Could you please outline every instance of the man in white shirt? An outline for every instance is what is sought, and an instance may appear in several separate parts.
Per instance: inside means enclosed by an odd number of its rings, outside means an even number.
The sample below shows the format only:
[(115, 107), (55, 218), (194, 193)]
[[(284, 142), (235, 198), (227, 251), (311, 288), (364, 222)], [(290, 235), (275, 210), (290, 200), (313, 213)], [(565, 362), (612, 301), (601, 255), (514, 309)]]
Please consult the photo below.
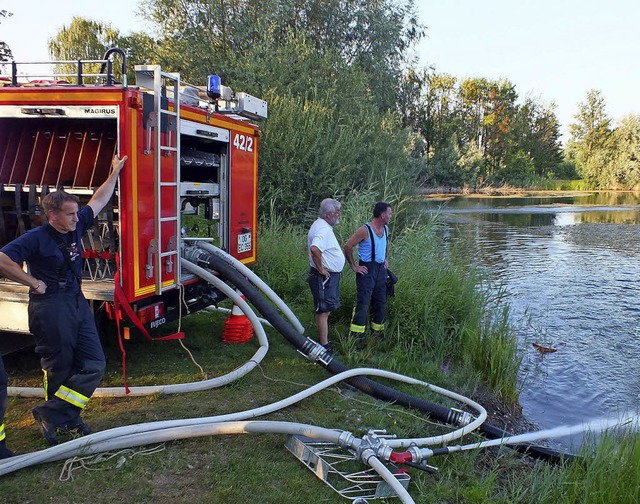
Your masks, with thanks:
[(345, 258), (342, 248), (338, 242), (333, 231), (333, 226), (339, 223), (341, 207), (340, 203), (335, 199), (327, 198), (322, 201), (320, 205), (319, 217), (312, 225), (309, 231), (307, 243), (310, 266), (309, 283), (314, 300), (315, 318), (319, 341), (329, 354), (333, 353), (333, 347), (328, 341), (328, 320), (330, 313), (334, 311), (340, 307), (340, 299), (339, 284), (342, 270), (345, 263)]

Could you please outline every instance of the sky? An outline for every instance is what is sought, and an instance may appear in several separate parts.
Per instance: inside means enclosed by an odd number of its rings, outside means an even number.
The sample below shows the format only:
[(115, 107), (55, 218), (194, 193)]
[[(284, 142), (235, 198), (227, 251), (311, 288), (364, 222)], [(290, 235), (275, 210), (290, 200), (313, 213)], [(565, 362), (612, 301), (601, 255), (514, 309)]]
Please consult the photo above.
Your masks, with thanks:
[[(640, 114), (640, 67), (637, 63), (637, 53), (640, 48), (640, 30), (636, 27), (640, 15), (640, 0), (416, 0), (420, 22), (427, 26), (426, 36), (417, 47), (418, 67), (434, 67), (436, 71), (459, 77), (482, 77), (490, 79), (509, 79), (521, 99), (531, 95), (546, 104), (555, 103), (557, 116), (565, 139), (568, 125), (591, 89), (600, 90), (605, 100), (608, 114), (616, 123), (629, 113)], [(0, 19), (0, 40), (9, 44), (16, 61), (48, 60), (47, 41), (76, 15), (111, 24), (123, 34), (150, 29), (136, 14), (138, 1), (134, 0), (64, 0), (57, 2), (42, 0), (0, 0), (0, 8), (13, 13), (13, 17)]]
[(427, 26), (427, 35), (418, 48), (421, 66), (433, 65), (437, 71), (459, 77), (507, 78), (514, 85), (519, 97), (533, 96), (548, 104), (554, 102), (564, 138), (581, 102), (585, 102), (588, 90), (600, 90), (614, 124), (630, 113), (640, 114), (640, 67), (637, 63), (640, 46), (640, 31), (636, 23), (640, 17), (640, 0), (417, 0), (420, 21)]

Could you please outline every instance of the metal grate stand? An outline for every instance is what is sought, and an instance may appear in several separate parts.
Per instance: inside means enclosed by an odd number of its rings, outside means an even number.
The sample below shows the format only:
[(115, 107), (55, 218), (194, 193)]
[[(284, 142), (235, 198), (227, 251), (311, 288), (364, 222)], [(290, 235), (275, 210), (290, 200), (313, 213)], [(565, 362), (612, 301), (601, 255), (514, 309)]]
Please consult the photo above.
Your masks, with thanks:
[[(284, 446), (321, 480), (341, 496), (359, 504), (363, 504), (373, 499), (396, 497), (395, 491), (372, 469), (362, 470), (362, 463), (351, 453), (332, 443), (320, 441), (303, 436), (291, 436)], [(410, 475), (392, 464), (386, 463), (387, 466), (406, 489), (409, 485)]]

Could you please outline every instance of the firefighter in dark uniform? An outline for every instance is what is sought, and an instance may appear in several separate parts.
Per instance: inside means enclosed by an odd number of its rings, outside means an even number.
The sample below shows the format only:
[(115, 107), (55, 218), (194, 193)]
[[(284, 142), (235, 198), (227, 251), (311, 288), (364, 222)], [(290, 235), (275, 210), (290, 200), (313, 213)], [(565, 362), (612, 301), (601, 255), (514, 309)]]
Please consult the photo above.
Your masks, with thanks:
[[(30, 331), (34, 336), (44, 375), (45, 403), (32, 408), (33, 415), (50, 446), (58, 443), (57, 430), (77, 433), (83, 435), (92, 432), (82, 420), (80, 415), (103, 376), (105, 368), (105, 358), (90, 307), (82, 293), (80, 284), (82, 271), (81, 243), (82, 235), (111, 198), (120, 172), (127, 158), (120, 159), (114, 156), (109, 177), (96, 191), (86, 206), (79, 210), (77, 196), (59, 190), (44, 196), (42, 203), (48, 222), (23, 234), (0, 250), (0, 275), (30, 287), (28, 313)], [(20, 265), (27, 262), (28, 274)]]
[[(373, 332), (380, 334), (384, 329), (387, 296), (386, 291), (386, 280), (389, 254), (387, 226), (392, 216), (391, 206), (385, 202), (378, 202), (374, 207), (372, 221), (358, 228), (345, 244), (343, 248), (348, 263), (356, 275), (357, 298), (350, 329), (358, 339), (362, 339), (365, 332), (369, 309), (371, 313), (370, 326)], [(353, 257), (353, 250), (357, 245), (359, 261), (356, 266)]]

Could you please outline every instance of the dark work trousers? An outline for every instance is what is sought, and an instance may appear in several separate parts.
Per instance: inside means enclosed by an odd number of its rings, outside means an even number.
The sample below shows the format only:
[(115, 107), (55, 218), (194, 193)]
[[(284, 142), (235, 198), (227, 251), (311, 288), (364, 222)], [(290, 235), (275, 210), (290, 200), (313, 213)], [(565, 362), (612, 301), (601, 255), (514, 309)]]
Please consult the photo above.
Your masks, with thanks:
[(366, 275), (356, 274), (357, 299), (351, 326), (351, 331), (357, 333), (364, 333), (366, 326), (368, 313), (370, 308), (372, 327), (383, 326), (386, 313), (386, 269), (383, 263), (359, 261), (359, 265), (367, 267), (368, 271)]
[[(31, 295), (28, 311), (30, 330), (34, 336), (36, 343), (35, 352), (40, 355), (45, 383), (45, 402), (39, 409), (48, 422), (58, 427), (73, 426), (80, 421), (79, 415), (102, 378), (105, 370), (105, 358), (95, 324), (94, 318), (87, 301), (81, 293), (62, 291), (42, 297)], [(87, 401), (78, 402), (78, 397)]]
[(0, 441), (4, 440), (5, 436), (4, 423), (4, 417), (6, 410), (8, 399), (7, 389), (8, 381), (7, 375), (4, 366), (3, 361), (0, 355)]

